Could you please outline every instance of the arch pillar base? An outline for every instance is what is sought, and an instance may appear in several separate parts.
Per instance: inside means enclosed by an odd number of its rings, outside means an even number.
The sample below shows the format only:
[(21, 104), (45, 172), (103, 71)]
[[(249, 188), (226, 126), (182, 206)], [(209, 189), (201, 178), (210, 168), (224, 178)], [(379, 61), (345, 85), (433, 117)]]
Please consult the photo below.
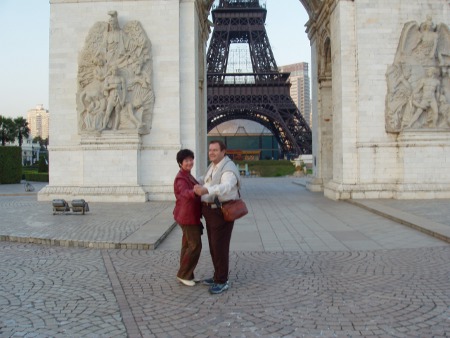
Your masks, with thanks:
[(323, 184), (323, 180), (322, 178), (312, 177), (313, 178), (309, 178), (306, 183), (306, 187), (309, 191), (316, 192), (322, 192), (324, 189)]

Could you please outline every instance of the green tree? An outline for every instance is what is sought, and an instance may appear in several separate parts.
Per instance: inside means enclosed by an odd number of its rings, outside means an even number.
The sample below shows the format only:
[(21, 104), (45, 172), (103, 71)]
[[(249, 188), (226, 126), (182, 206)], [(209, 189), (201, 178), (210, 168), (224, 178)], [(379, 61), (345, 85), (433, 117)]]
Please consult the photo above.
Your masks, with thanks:
[(33, 138), (33, 143), (39, 143), (41, 150), (47, 150), (49, 140), (48, 138), (44, 139), (43, 140), (41, 136), (37, 136)]
[(28, 126), (28, 122), (22, 117), (18, 117), (14, 119), (14, 135), (17, 135), (19, 142), (19, 146), (21, 147), (23, 143), (23, 138), (27, 138), (29, 136), (30, 130)]
[(48, 172), (48, 164), (45, 155), (40, 155), (39, 161), (38, 164), (38, 172)]
[(0, 115), (0, 131), (2, 146), (5, 146), (7, 142), (14, 142), (15, 138), (14, 131), (14, 122), (11, 118), (7, 118)]
[(32, 142), (35, 143), (39, 143), (41, 149), (44, 149), (44, 141), (41, 136), (37, 136), (33, 138)]

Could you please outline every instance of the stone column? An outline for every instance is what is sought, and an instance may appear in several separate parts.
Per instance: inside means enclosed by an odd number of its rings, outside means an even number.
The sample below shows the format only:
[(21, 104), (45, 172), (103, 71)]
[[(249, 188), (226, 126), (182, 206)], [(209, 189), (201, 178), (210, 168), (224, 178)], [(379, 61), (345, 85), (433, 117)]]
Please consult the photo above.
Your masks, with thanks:
[(38, 195), (39, 200), (84, 198), (89, 201), (106, 201), (143, 202), (149, 200), (173, 200), (173, 180), (179, 168), (176, 162), (176, 152), (182, 148), (191, 148), (196, 154), (196, 158), (204, 161), (203, 151), (206, 140), (205, 127), (201, 119), (202, 113), (201, 99), (204, 95), (198, 87), (204, 70), (200, 67), (205, 52), (200, 46), (200, 17), (197, 10), (198, 0), (91, 0), (87, 1), (69, 0), (51, 0), (50, 55), (50, 183)]
[(356, 41), (355, 20), (355, 3), (351, 1), (339, 1), (333, 9), (330, 19), (331, 45), (331, 54), (333, 74), (332, 81), (333, 123), (333, 179), (325, 184), (324, 195), (333, 199), (345, 198), (342, 184), (355, 184), (357, 179), (357, 154), (356, 143), (358, 124), (358, 116), (357, 105), (358, 95)]

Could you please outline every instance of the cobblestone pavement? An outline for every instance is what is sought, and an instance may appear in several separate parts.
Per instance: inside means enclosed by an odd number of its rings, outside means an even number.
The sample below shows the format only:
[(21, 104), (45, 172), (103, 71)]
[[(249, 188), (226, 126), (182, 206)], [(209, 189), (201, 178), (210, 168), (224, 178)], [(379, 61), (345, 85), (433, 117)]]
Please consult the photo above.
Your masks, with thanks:
[[(444, 242), (350, 204), (326, 199), (319, 193), (311, 193), (285, 179), (253, 180), (244, 183), (243, 195), (250, 208), (249, 216), (237, 222), (233, 233), (230, 272), (231, 289), (220, 295), (209, 295), (206, 286), (185, 287), (175, 280), (179, 259), (180, 233), (177, 227), (156, 250), (98, 249), (52, 246), (0, 241), (0, 337), (450, 337), (450, 246)], [(205, 235), (204, 248), (195, 276), (202, 278), (211, 276), (212, 267)], [(18, 206), (33, 202), (29, 196), (16, 196), (10, 208), (17, 211), (20, 220)], [(72, 231), (72, 236), (107, 236), (94, 225), (94, 234), (82, 234)], [(7, 220), (10, 227), (14, 225), (10, 213), (4, 218), (5, 207), (0, 207), (3, 223)], [(65, 222), (81, 217), (55, 217), (66, 228)], [(33, 224), (45, 234), (44, 228), (32, 222), (20, 231), (31, 229)], [(120, 217), (120, 213), (117, 209), (113, 215)], [(89, 232), (89, 226), (79, 231)], [(9, 228), (2, 224), (0, 230)], [(114, 229), (109, 236), (116, 236)]]
[[(5, 221), (0, 223), (0, 235), (11, 237), (27, 239), (44, 239), (61, 242), (76, 243), (68, 246), (85, 246), (92, 247), (101, 243), (122, 243), (156, 216), (170, 207), (170, 215), (173, 208), (172, 203), (162, 202), (143, 203), (124, 203), (115, 207), (113, 203), (89, 203), (91, 211), (85, 214), (52, 215), (51, 202), (38, 202), (35, 196), (0, 196), (0, 210)], [(173, 222), (169, 220), (166, 229)], [(15, 226), (10, 226), (13, 221)]]
[[(106, 250), (53, 247), (2, 242), (0, 248), (2, 252), (0, 301), (1, 337), (21, 336), (28, 337), (263, 337), (332, 337), (337, 336), (370, 337), (448, 337), (450, 330), (450, 283), (449, 274), (450, 248), (446, 246), (426, 248), (341, 252), (316, 252), (307, 254), (295, 252), (261, 252), (241, 251), (231, 253), (231, 288), (222, 295), (210, 295), (202, 284), (189, 288), (178, 283), (174, 277), (178, 263), (178, 252), (165, 250)], [(196, 276), (209, 276), (211, 265), (207, 255), (202, 255)]]

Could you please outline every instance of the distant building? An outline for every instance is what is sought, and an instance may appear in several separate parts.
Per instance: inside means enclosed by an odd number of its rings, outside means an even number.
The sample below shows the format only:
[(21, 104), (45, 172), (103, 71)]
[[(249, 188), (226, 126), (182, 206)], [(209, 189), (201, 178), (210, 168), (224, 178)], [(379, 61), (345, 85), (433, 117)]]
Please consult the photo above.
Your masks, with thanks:
[[(33, 138), (31, 135), (27, 138), (24, 138), (23, 141), (21, 148), (22, 152), (22, 165), (24, 166), (31, 165), (37, 162), (39, 158), (41, 150), (41, 147), (39, 143), (33, 143)], [(16, 138), (14, 142), (9, 142), (5, 145), (10, 146), (19, 146), (19, 142), (17, 138)]]
[(48, 110), (44, 109), (43, 105), (37, 105), (34, 109), (30, 109), (27, 113), (27, 118), (28, 126), (30, 129), (30, 133), (33, 138), (39, 136), (43, 139), (47, 139), (49, 136), (49, 114)]
[(291, 86), (290, 91), (291, 97), (299, 109), (302, 115), (308, 124), (311, 125), (311, 105), (310, 84), (310, 80), (308, 70), (308, 63), (304, 62), (300, 62), (302, 63), (297, 63), (279, 67), (280, 72), (290, 72), (290, 78)]
[(248, 120), (237, 119), (222, 123), (209, 132), (207, 137), (208, 143), (212, 140), (222, 140), (227, 146), (227, 155), (234, 160), (253, 160), (280, 159), (281, 151), (275, 136), (266, 127), (256, 122)]

